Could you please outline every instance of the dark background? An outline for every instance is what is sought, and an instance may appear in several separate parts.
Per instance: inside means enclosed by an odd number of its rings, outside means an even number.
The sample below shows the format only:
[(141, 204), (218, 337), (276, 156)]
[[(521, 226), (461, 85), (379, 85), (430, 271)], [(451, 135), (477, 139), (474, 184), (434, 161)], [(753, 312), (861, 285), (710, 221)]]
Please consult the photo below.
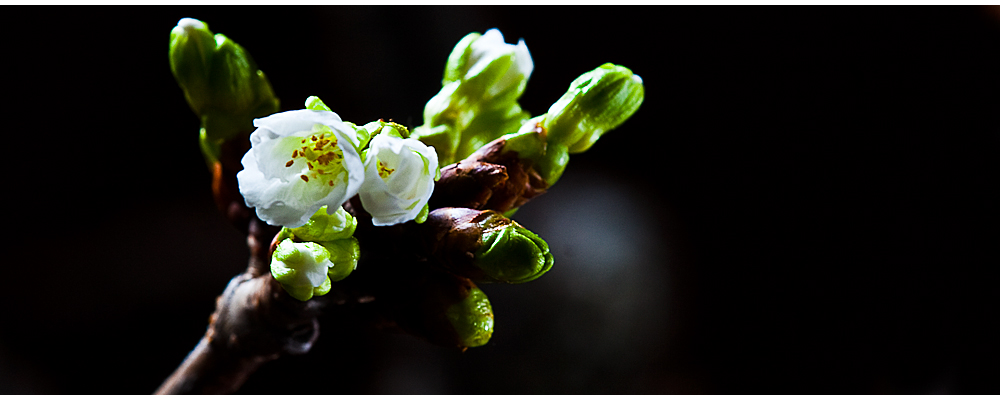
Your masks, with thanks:
[(536, 67), (520, 104), (535, 115), (543, 113), (576, 76), (609, 61), (626, 66), (644, 79), (647, 99), (634, 117), (571, 162), (561, 182), (520, 211), (516, 219), (545, 238), (555, 253), (556, 267), (538, 281), (516, 286), (483, 285), (496, 313), (496, 332), (488, 345), (461, 353), (402, 335), (366, 331), (323, 318), (321, 337), (311, 353), (272, 362), (253, 375), (240, 393), (747, 394), (996, 394), (1000, 386), (997, 280), (997, 153), (1000, 106), (1000, 12), (986, 7), (583, 7), (479, 8), (453, 7), (51, 7), (4, 7), (3, 57), (7, 246), (0, 298), (0, 394), (140, 394), (153, 392), (201, 338), (216, 296), (246, 264), (245, 239), (216, 212), (197, 142), (198, 123), (167, 67), (168, 34), (180, 17), (200, 18), (245, 47), (268, 75), (285, 110), (301, 108), (306, 96), (317, 95), (346, 120), (361, 124), (381, 117), (419, 126), (425, 101), (438, 91), (444, 63), (453, 45), (468, 32), (499, 28), (510, 43), (524, 37)]

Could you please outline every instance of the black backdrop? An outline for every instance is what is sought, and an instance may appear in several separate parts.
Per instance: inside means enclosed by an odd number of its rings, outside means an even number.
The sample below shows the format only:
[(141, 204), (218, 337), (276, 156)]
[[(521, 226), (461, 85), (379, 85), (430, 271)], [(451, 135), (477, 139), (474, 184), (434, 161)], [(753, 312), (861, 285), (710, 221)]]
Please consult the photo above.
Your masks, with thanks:
[(607, 61), (625, 65), (644, 78), (647, 99), (636, 115), (585, 153), (574, 156), (562, 181), (515, 216), (551, 244), (557, 263), (548, 275), (532, 283), (514, 286), (484, 285), (497, 315), (495, 334), (489, 345), (462, 353), (400, 335), (361, 330), (324, 317), (321, 338), (310, 354), (271, 362), (253, 376), (240, 393), (622, 393), (771, 394), (994, 393), (998, 391), (996, 212), (998, 121), (1000, 99), (1000, 13), (984, 7), (490, 7), (4, 7), (4, 55), (7, 253), (0, 295), (0, 393), (102, 394), (151, 393), (201, 337), (216, 295), (245, 264), (244, 239), (216, 213), (197, 143), (197, 122), (170, 73), (166, 59), (169, 31), (181, 17), (197, 17), (247, 48), (270, 78), (284, 109), (298, 109), (308, 95), (318, 95), (346, 120), (361, 123), (383, 117), (418, 126), (424, 102), (436, 93), (450, 48), (466, 33), (498, 27), (511, 43), (524, 37), (536, 65), (521, 105), (535, 115), (544, 112), (576, 76)]

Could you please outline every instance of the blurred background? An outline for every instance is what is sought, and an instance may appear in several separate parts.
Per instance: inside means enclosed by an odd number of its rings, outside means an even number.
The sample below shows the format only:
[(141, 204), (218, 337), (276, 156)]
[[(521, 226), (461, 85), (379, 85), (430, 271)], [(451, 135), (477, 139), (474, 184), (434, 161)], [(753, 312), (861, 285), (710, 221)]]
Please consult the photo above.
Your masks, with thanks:
[(987, 7), (85, 7), (50, 6), (33, 8), (4, 7), (5, 146), (8, 248), (0, 302), (0, 394), (143, 394), (153, 392), (202, 337), (216, 297), (247, 262), (246, 240), (215, 211), (208, 174), (197, 145), (198, 123), (171, 74), (167, 60), (168, 33), (181, 17), (199, 18), (245, 47), (268, 75), (284, 110), (301, 109), (307, 96), (317, 95), (346, 120), (358, 123), (389, 117), (410, 127), (421, 124), (424, 103), (438, 91), (447, 54), (466, 33), (498, 27), (510, 43), (524, 38), (536, 65), (520, 105), (534, 115), (543, 114), (577, 76), (608, 61), (631, 68), (646, 84), (646, 100), (635, 116), (583, 154), (574, 155), (561, 181), (514, 217), (549, 242), (557, 263), (545, 277), (523, 285), (483, 285), (496, 313), (495, 333), (488, 345), (466, 351), (436, 347), (409, 336), (364, 330), (321, 317), (321, 336), (309, 355), (284, 357), (257, 370), (239, 394), (986, 394), (999, 392), (996, 198), (1000, 84), (1000, 12)]

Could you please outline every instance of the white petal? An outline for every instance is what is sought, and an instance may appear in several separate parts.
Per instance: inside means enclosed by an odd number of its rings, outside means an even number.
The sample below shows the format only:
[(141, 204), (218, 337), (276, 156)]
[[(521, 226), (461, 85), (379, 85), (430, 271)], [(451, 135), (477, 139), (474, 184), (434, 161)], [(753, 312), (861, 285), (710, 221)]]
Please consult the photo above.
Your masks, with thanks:
[(526, 45), (523, 39), (520, 39), (514, 50), (515, 53), (514, 58), (516, 67), (520, 73), (524, 75), (527, 80), (530, 76), (533, 70), (533, 61)]
[[(373, 224), (378, 226), (395, 224), (410, 221), (418, 215), (429, 199), (433, 189), (433, 180), (437, 166), (437, 158), (435, 150), (414, 139), (401, 139), (380, 134), (372, 141), (365, 167), (366, 180), (359, 194), (364, 208), (373, 216)], [(378, 164), (380, 160), (389, 168), (395, 169), (384, 181), (378, 173)], [(422, 153), (429, 161), (426, 165), (421, 157)]]
[[(353, 131), (348, 129), (335, 113), (325, 111), (297, 110), (277, 114), (254, 120), (254, 124), (259, 128), (251, 134), (252, 147), (242, 159), (244, 170), (237, 174), (240, 191), (249, 207), (255, 207), (258, 217), (269, 224), (296, 227), (303, 225), (323, 204), (335, 209), (357, 193), (364, 179), (364, 166), (356, 149), (357, 138)], [(312, 134), (320, 124), (330, 127), (343, 154), (342, 165), (344, 169), (339, 176), (335, 177), (333, 187), (317, 182), (307, 182), (298, 177), (306, 172), (307, 167), (298, 159), (289, 167), (285, 166), (300, 143), (299, 138)]]

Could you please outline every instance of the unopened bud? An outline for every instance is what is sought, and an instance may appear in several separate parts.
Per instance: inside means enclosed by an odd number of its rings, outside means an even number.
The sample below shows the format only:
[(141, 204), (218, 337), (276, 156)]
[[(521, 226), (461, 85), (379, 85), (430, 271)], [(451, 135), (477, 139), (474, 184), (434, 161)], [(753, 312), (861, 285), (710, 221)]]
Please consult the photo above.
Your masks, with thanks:
[(294, 228), (282, 228), (289, 232), (296, 241), (310, 241), (314, 242), (325, 241), (330, 241), (342, 239), (351, 238), (356, 228), (357, 223), (357, 219), (340, 207), (333, 214), (328, 214), (327, 206), (323, 206), (302, 226)]
[(523, 283), (536, 279), (551, 269), (554, 260), (545, 241), (519, 224), (493, 211), (483, 211), (461, 208), (439, 208), (431, 212), (425, 225), (428, 230), (426, 236), (431, 257), (442, 265), (444, 269), (477, 282)]
[(543, 123), (549, 143), (559, 143), (565, 145), (571, 154), (586, 151), (605, 133), (617, 127), (631, 116), (639, 107), (643, 100), (644, 90), (641, 78), (624, 67), (608, 63), (582, 75), (572, 82), (568, 91), (556, 102), (549, 109)]
[(289, 239), (285, 239), (278, 244), (272, 255), (270, 266), (271, 274), (292, 297), (302, 301), (308, 300), (315, 295), (325, 295), (331, 289), (331, 280), (328, 274), (328, 268), (334, 264), (330, 259), (330, 252), (323, 246), (313, 242), (297, 243)]
[(279, 105), (268, 80), (247, 52), (240, 46), (222, 34), (213, 35), (204, 22), (184, 17), (171, 32), (169, 56), (171, 68), (187, 99), (194, 112), (201, 118), (204, 139), (216, 143), (253, 130), (253, 118), (269, 115), (278, 111)]

